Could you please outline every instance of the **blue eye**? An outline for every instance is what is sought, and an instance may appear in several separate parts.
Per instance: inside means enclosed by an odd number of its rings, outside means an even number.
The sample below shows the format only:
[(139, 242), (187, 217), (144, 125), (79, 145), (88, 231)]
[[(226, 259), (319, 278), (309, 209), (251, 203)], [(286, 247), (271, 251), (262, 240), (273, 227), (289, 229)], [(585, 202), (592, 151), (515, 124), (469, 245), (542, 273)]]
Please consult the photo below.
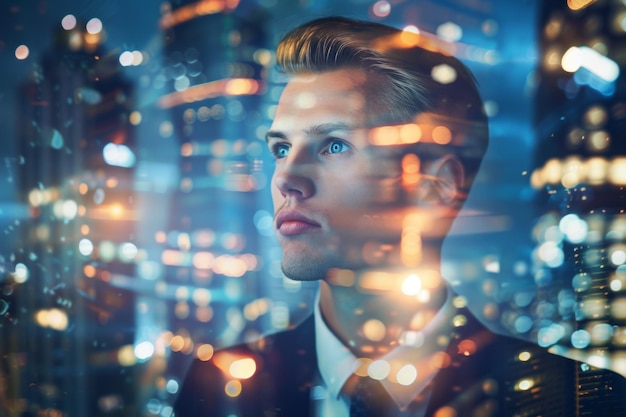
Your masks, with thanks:
[(350, 146), (345, 143), (342, 141), (336, 140), (334, 140), (329, 143), (328, 149), (328, 153), (331, 154), (335, 154), (345, 152), (349, 150), (350, 150)]
[(286, 144), (282, 143), (278, 143), (272, 146), (272, 152), (277, 159), (280, 159), (285, 157), (288, 155), (290, 148), (291, 147)]

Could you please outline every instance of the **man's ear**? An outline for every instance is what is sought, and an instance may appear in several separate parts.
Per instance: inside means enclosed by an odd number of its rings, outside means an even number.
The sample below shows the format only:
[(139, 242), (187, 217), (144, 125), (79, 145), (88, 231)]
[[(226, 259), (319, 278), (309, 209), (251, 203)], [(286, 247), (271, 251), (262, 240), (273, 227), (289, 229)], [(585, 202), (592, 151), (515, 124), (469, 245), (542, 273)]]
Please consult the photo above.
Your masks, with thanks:
[(464, 199), (464, 183), (465, 179), (464, 168), (462, 164), (456, 156), (452, 155), (446, 155), (424, 165), (423, 178), (420, 186), (425, 188), (424, 193), (418, 193), (428, 201), (422, 201), (422, 203), (426, 202), (455, 207), (460, 206)]

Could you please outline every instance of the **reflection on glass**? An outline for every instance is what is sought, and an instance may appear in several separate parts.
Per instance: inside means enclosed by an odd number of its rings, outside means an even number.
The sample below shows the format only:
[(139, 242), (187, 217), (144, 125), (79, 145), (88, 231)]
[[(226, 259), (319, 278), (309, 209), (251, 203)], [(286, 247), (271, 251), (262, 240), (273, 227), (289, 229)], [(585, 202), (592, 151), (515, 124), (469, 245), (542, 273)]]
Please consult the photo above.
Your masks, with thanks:
[[(568, 391), (567, 405), (622, 381), (599, 367), (626, 374), (626, 252), (622, 189), (626, 181), (621, 136), (624, 118), (622, 41), (626, 11), (621, 1), (513, 2), (370, 1), (320, 2), (259, 1), (88, 2), (80, 6), (61, 0), (52, 7), (44, 3), (0, 5), (0, 122), (4, 135), (1, 141), (0, 227), (0, 416), (173, 416), (175, 400), (183, 401), (198, 361), (220, 373), (205, 389), (215, 393), (214, 414), (305, 415), (301, 405), (313, 403), (319, 415), (337, 415), (324, 409), (332, 375), (354, 375), (411, 391), (434, 368), (446, 375), (460, 357), (502, 367), (509, 379), (483, 378), (463, 398), (479, 395), (485, 400), (479, 408), (448, 403), (429, 409), (441, 416), (474, 412), (502, 415), (492, 402), (506, 394), (523, 399), (515, 410), (532, 405), (531, 397), (548, 395), (549, 373), (570, 378), (571, 362), (558, 360), (550, 373), (542, 356), (545, 349), (582, 362), (576, 370), (580, 389)], [(303, 376), (318, 370), (316, 348), (282, 338), (286, 329), (314, 330), (310, 316), (317, 305), (317, 283), (286, 278), (280, 263), (285, 259), (276, 239), (271, 194), (274, 163), (265, 142), (276, 121), (288, 77), (276, 69), (276, 43), (289, 29), (318, 16), (347, 15), (400, 28), (400, 34), (378, 45), (384, 48), (435, 47), (462, 60), (476, 76), (492, 140), (472, 189), (443, 245), (441, 265), (423, 265), (432, 256), (426, 230), (441, 233), (431, 216), (398, 207), (456, 196), (450, 181), (423, 181), (428, 164), (415, 146), (431, 141), (434, 149), (460, 144), (450, 119), (386, 121), (370, 127), (363, 176), (371, 193), (349, 210), (337, 210), (333, 225), (352, 241), (326, 248), (369, 266), (334, 265), (324, 275), (329, 285), (346, 291), (339, 306), (351, 312), (350, 335), (335, 346), (337, 352), (352, 351), (356, 360), (331, 361), (330, 374), (278, 384), (264, 379), (279, 353), (304, 366)], [(485, 340), (464, 330), (480, 324), (502, 341), (501, 334), (525, 340), (507, 361), (483, 348)], [(448, 326), (434, 337), (428, 324), (438, 320), (437, 308), (410, 308), (438, 305), (440, 289), (450, 287)], [(424, 76), (441, 86), (454, 86), (462, 76), (450, 63), (437, 63)], [(397, 345), (433, 353), (427, 361), (416, 362), (386, 355)], [(298, 96), (294, 108), (307, 115), (328, 82)], [(289, 399), (297, 411), (277, 408), (276, 393), (286, 385), (296, 390)], [(339, 161), (349, 146), (340, 141), (328, 143), (327, 150)], [(606, 396), (586, 406), (600, 416), (613, 397)], [(412, 310), (406, 326), (396, 326), (390, 315)], [(369, 295), (369, 306), (346, 296), (354, 289)], [(294, 376), (295, 367), (275, 368), (275, 375)], [(251, 392), (259, 393), (265, 403), (247, 402)], [(292, 158), (299, 149), (277, 148)], [(438, 393), (420, 395), (432, 405)], [(228, 346), (249, 344), (245, 354)], [(525, 373), (529, 366), (546, 372)], [(457, 374), (447, 384), (459, 385)]]

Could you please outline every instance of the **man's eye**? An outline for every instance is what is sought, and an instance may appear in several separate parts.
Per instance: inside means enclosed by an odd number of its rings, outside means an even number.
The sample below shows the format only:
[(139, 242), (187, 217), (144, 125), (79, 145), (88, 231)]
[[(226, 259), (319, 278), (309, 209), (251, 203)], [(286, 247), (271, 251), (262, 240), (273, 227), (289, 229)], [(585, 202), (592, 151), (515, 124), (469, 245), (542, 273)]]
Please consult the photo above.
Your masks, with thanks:
[(350, 150), (350, 146), (345, 143), (345, 142), (337, 140), (334, 140), (329, 143), (328, 149), (328, 153), (331, 154), (335, 154), (345, 152), (349, 150)]
[(272, 146), (272, 152), (277, 159), (280, 159), (285, 157), (288, 155), (290, 147), (287, 145), (282, 143), (278, 143)]

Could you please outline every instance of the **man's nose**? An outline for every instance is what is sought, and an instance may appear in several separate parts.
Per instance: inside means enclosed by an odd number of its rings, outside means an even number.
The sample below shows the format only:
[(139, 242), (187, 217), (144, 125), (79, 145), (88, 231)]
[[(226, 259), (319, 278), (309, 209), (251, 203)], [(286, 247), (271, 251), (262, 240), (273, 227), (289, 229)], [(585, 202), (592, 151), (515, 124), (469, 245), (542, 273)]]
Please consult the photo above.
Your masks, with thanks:
[(315, 191), (314, 171), (314, 162), (311, 156), (306, 154), (306, 152), (292, 150), (286, 157), (282, 164), (276, 167), (273, 178), (274, 185), (285, 198), (294, 198), (300, 200), (307, 199), (314, 195)]

